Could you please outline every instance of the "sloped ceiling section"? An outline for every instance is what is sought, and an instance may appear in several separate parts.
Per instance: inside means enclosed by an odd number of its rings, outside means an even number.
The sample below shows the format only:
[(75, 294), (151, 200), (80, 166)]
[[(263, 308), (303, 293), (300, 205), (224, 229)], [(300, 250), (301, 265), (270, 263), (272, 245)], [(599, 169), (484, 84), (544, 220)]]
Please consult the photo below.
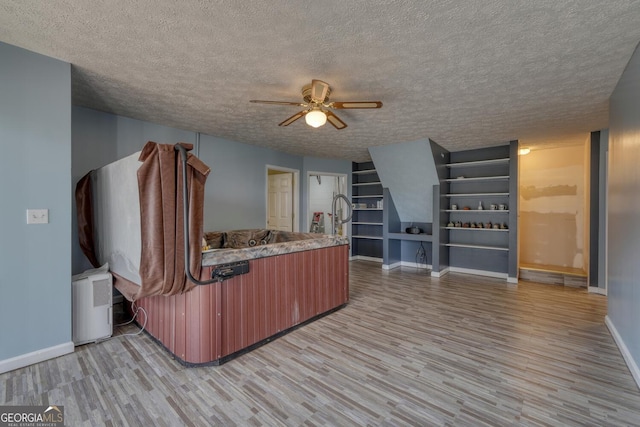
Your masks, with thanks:
[(417, 141), (369, 148), (369, 152), (383, 187), (388, 188), (398, 213), (401, 222), (432, 222), (433, 186), (439, 184), (439, 182), (430, 142), (428, 139)]

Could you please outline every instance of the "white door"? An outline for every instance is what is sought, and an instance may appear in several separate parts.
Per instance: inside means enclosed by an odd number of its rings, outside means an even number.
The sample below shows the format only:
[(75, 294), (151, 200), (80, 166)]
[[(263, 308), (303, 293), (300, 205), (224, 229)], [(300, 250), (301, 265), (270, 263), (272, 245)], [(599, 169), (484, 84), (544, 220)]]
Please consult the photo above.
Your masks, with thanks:
[(293, 216), (292, 212), (293, 200), (293, 173), (278, 173), (280, 174), (269, 175), (268, 179), (269, 183), (268, 198), (268, 217), (267, 224), (269, 229), (288, 231), (293, 231)]

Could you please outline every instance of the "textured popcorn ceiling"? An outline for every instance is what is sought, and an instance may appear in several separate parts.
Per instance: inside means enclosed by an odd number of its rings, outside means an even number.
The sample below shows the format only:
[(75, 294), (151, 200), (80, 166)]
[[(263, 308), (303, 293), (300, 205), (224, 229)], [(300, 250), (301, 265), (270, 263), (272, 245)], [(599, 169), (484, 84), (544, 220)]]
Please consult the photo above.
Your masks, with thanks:
[[(362, 160), (370, 158), (366, 147), (430, 138), (452, 151), (495, 145), (514, 139), (529, 141), (557, 140), (608, 127), (608, 99), (640, 38), (640, 1), (532, 1), (364, 1), (319, 0), (315, 1), (182, 0), (178, 1), (0, 0), (0, 41), (72, 63), (73, 104), (301, 155)], [(381, 100), (385, 104), (381, 110), (336, 111), (349, 127), (339, 132), (330, 125), (314, 130), (301, 120), (285, 128), (276, 125), (297, 111), (296, 107), (249, 104), (250, 99), (300, 101), (300, 88), (314, 77), (331, 83), (333, 100)]]

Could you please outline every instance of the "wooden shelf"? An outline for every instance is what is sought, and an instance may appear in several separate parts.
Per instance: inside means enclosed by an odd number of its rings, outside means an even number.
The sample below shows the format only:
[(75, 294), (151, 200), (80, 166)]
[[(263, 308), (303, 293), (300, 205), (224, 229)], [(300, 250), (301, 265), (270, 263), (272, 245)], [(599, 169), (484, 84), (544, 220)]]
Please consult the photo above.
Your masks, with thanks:
[(422, 234), (399, 233), (391, 233), (391, 232), (387, 235), (389, 239), (397, 240), (418, 241), (431, 242), (433, 236), (429, 234), (421, 233)]
[(456, 230), (477, 231), (483, 231), (502, 232), (507, 232), (510, 230), (508, 229), (502, 229), (486, 228), (458, 227), (447, 227), (449, 226), (443, 228), (450, 230)]
[(473, 182), (484, 181), (492, 181), (509, 180), (509, 175), (501, 175), (499, 176), (474, 177), (465, 178), (467, 177), (457, 178), (453, 178), (445, 179), (446, 182), (455, 183)]
[(473, 209), (458, 209), (454, 210), (448, 209), (450, 210), (445, 210), (445, 212), (452, 213), (456, 213), (460, 212), (465, 213), (475, 213), (473, 214), (480, 213), (509, 213), (509, 210), (495, 210), (487, 209), (483, 210)]
[(359, 174), (357, 175), (364, 174), (371, 174), (376, 173), (376, 169), (368, 169), (366, 170), (352, 171), (352, 174)]
[(453, 247), (466, 248), (475, 249), (488, 250), (505, 251), (509, 252), (509, 249), (504, 247), (490, 246), (475, 245), (465, 244), (452, 243), (448, 243), (444, 246)]
[(383, 240), (383, 237), (381, 236), (362, 235), (352, 235), (352, 238), (361, 239), (379, 240)]
[(507, 196), (510, 194), (507, 192), (502, 192), (500, 193), (453, 193), (445, 194), (446, 197), (477, 197), (496, 196)]
[(366, 186), (377, 185), (381, 185), (381, 182), (369, 182), (365, 183), (355, 183), (351, 185), (353, 186)]
[(459, 167), (478, 166), (492, 165), (509, 163), (510, 159), (508, 158), (501, 158), (497, 159), (493, 159), (476, 161), (465, 162), (453, 163), (446, 164), (446, 167), (451, 168)]

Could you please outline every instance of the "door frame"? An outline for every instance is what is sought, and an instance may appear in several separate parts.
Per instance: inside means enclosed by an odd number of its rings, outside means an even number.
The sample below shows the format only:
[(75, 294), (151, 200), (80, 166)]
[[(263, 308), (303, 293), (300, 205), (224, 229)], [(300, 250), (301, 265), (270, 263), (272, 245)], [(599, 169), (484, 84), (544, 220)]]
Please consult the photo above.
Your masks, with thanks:
[[(348, 174), (342, 173), (329, 172), (311, 171), (307, 171), (306, 179), (307, 181), (307, 187), (306, 208), (307, 214), (305, 220), (304, 229), (309, 230), (311, 225), (311, 221), (310, 217), (311, 209), (310, 205), (311, 203), (311, 176), (332, 176), (337, 177), (344, 178), (344, 187), (345, 195), (350, 199), (349, 189)], [(345, 235), (350, 236), (351, 234), (351, 221), (349, 221)], [(331, 230), (325, 230), (325, 234), (330, 234)]]
[(293, 221), (292, 228), (294, 232), (299, 232), (300, 228), (299, 220), (300, 216), (300, 193), (299, 189), (300, 175), (300, 171), (301, 170), (267, 164), (265, 171), (265, 212), (264, 216), (265, 226), (268, 230), (268, 210), (269, 198), (268, 194), (269, 190), (269, 172), (272, 171), (288, 173), (293, 173), (292, 204), (292, 211)]

